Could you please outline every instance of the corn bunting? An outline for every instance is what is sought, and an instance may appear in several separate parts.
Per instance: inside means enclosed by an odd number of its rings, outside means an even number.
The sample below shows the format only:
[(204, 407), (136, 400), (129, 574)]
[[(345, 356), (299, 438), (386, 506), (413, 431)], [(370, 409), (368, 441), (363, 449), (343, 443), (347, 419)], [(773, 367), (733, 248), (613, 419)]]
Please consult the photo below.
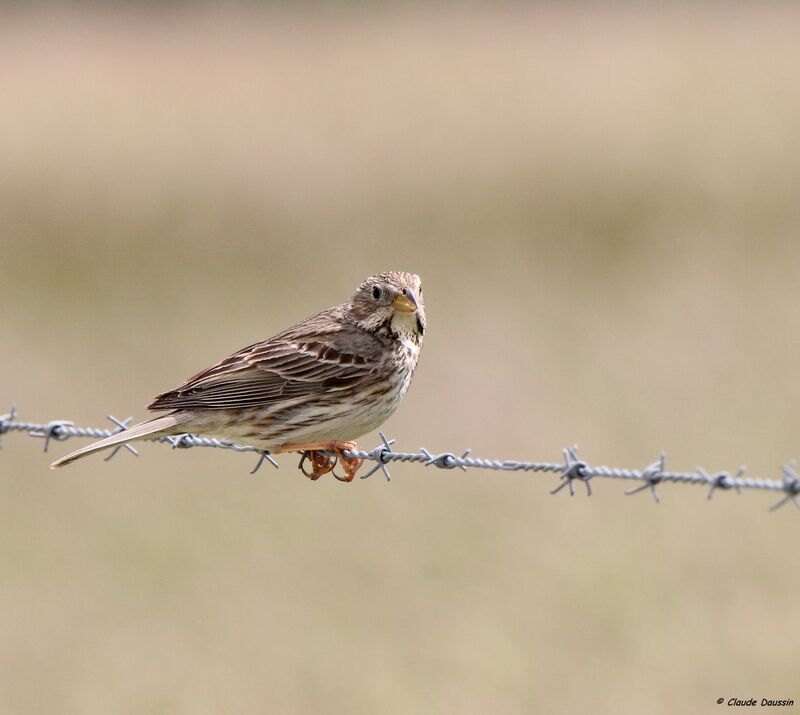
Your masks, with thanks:
[(362, 460), (348, 457), (343, 452), (357, 449), (354, 440), (381, 425), (396, 409), (408, 389), (417, 363), (427, 323), (419, 276), (403, 272), (385, 272), (366, 279), (347, 303), (324, 310), (266, 340), (249, 346), (192, 377), (172, 391), (158, 395), (147, 409), (171, 411), (70, 453), (50, 466), (60, 467), (93, 452), (138, 439), (189, 433), (242, 441), (270, 453), (298, 451), (311, 459), (312, 471), (306, 475), (313, 479), (333, 470), (337, 460), (342, 464), (345, 482), (352, 480)]

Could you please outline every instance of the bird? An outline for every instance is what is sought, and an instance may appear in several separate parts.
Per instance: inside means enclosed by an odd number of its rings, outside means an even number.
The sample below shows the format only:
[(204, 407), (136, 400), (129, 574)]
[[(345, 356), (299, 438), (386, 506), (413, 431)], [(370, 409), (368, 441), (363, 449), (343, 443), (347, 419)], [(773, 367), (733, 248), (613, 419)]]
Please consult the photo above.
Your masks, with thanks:
[[(248, 346), (191, 377), (176, 388), (158, 395), (147, 407), (152, 411), (170, 411), (69, 453), (49, 466), (56, 469), (90, 454), (132, 441), (166, 435), (195, 434), (245, 442), (268, 454), (301, 452), (300, 470), (313, 481), (329, 472), (342, 481), (351, 482), (363, 460), (344, 453), (358, 450), (355, 440), (380, 426), (396, 410), (409, 387), (418, 362), (426, 328), (426, 316), (420, 277), (410, 272), (388, 271), (366, 278), (347, 302), (325, 309), (267, 339)], [(344, 469), (343, 478), (333, 471), (338, 461)], [(302, 468), (306, 457), (311, 461), (311, 471)]]

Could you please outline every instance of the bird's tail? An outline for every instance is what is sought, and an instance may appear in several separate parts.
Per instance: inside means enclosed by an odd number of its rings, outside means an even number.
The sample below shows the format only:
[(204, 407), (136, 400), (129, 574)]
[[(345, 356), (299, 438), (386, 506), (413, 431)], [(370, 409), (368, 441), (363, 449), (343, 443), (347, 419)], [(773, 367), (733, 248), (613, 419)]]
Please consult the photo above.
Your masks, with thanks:
[(93, 443), (80, 448), (68, 454), (50, 465), (50, 469), (61, 467), (89, 454), (151, 435), (158, 432), (170, 433), (174, 427), (189, 421), (190, 417), (185, 413), (174, 413), (169, 415), (154, 418), (136, 425)]

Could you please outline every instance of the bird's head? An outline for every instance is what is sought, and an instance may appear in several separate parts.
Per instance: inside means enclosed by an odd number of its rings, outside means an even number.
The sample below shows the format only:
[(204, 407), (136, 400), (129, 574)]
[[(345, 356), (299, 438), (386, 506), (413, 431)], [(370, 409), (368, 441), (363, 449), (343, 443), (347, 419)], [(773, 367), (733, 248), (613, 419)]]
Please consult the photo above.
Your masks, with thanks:
[(360, 286), (345, 308), (350, 318), (365, 330), (376, 333), (383, 331), (396, 338), (409, 340), (418, 345), (421, 341), (426, 327), (426, 319), (420, 277), (411, 273), (392, 271), (378, 274), (366, 279)]

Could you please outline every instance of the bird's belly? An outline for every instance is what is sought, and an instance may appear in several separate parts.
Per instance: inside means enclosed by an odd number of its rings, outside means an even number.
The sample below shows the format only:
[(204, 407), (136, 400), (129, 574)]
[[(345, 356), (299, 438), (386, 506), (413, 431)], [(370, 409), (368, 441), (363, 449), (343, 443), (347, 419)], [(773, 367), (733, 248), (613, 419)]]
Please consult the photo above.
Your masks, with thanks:
[(340, 396), (329, 394), (324, 404), (308, 404), (299, 411), (296, 418), (289, 418), (285, 427), (290, 428), (292, 436), (283, 443), (293, 443), (323, 441), (346, 441), (353, 440), (380, 427), (396, 410), (410, 383), (411, 377), (410, 373), (391, 381), (389, 389), (385, 386), (372, 392), (345, 393)]

